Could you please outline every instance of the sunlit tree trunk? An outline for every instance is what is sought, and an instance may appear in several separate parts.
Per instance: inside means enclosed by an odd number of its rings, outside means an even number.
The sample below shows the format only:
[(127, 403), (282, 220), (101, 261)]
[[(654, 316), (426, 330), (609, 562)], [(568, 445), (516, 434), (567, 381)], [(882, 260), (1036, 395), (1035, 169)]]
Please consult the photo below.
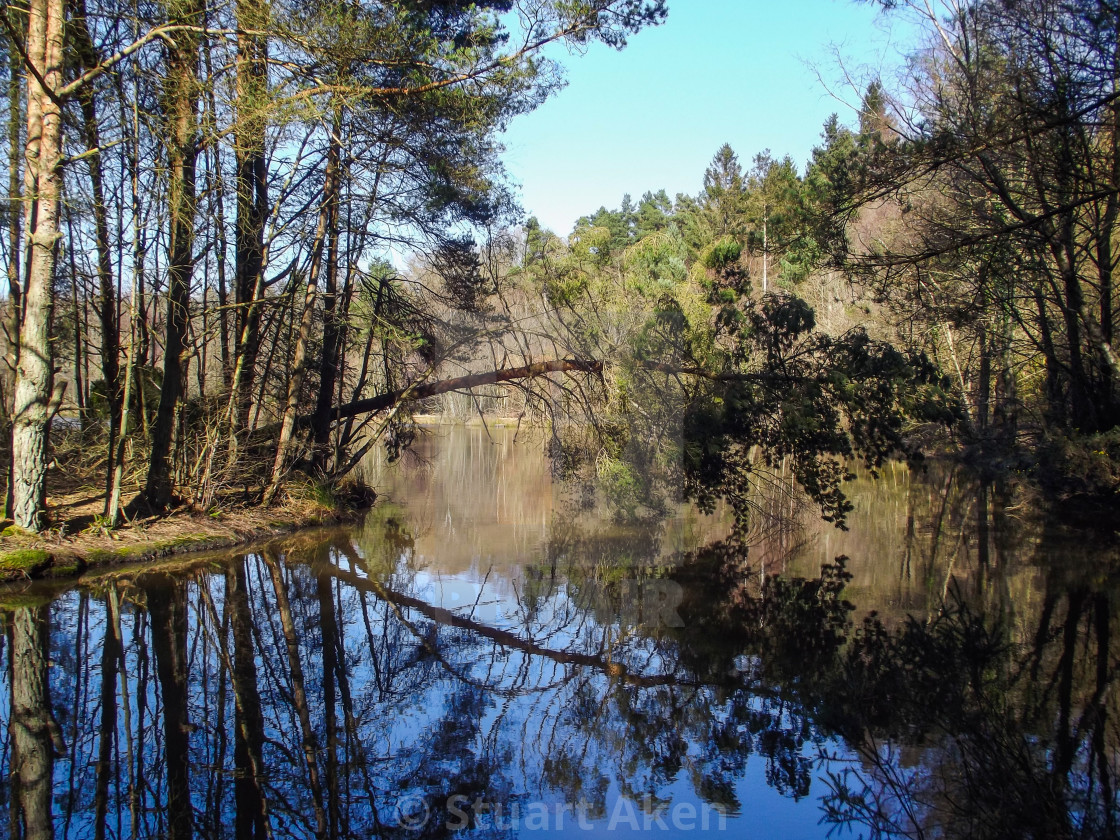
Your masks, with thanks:
[[(218, 303), (219, 346), (223, 387), (228, 389), (231, 385), (232, 365), (230, 354), (230, 336), (228, 302), (226, 221), (225, 204), (225, 182), (222, 166), (221, 143), (210, 143), (207, 147), (207, 159), (210, 171), (209, 176), (214, 203), (215, 259), (216, 288)], [(207, 85), (208, 124), (216, 122), (218, 109), (213, 85)], [(207, 77), (213, 77), (212, 45), (208, 45), (203, 53)]]
[(137, 392), (141, 427), (146, 427), (145, 401), (142, 386), (143, 374), (137, 375), (145, 361), (147, 352), (146, 324), (143, 293), (144, 289), (144, 248), (141, 222), (139, 156), (139, 103), (134, 99), (127, 111), (122, 101), (121, 122), (131, 119), (132, 136), (128, 159), (133, 222), (132, 265), (132, 282), (129, 310), (129, 342), (121, 398), (122, 403), (120, 427), (108, 494), (107, 510), (113, 527), (118, 527), (120, 520), (127, 438), (130, 433), (130, 427), (135, 421), (131, 418), (134, 388)]
[(63, 67), (63, 0), (32, 0), (29, 7), (26, 49), (30, 70), (27, 74), (27, 125), (25, 183), (27, 244), (28, 253), (14, 403), (12, 455), (13, 471), (13, 519), (24, 528), (37, 531), (43, 524), (49, 424), (57, 405), (54, 389), (53, 350), (50, 335), (53, 301), (52, 285), (59, 228), (62, 140), (61, 109), (52, 92), (60, 87)]
[[(19, 345), (18, 340), (22, 297), (20, 261), (22, 232), (21, 177), (20, 157), (21, 149), (21, 126), (23, 119), (21, 81), (23, 70), (21, 56), (15, 44), (9, 42), (9, 80), (8, 91), (9, 105), (8, 140), (9, 146), (8, 189), (9, 204), (7, 209), (8, 261), (6, 265), (9, 289), (9, 312), (6, 326), (8, 333), (8, 365), (14, 375)], [(13, 28), (18, 30), (20, 22), (15, 14), (19, 7), (18, 3), (12, 2), (5, 11)]]
[[(87, 407), (88, 403), (85, 399), (86, 376), (83, 361), (83, 346), (85, 333), (83, 329), (81, 310), (84, 303), (82, 287), (79, 283), (79, 276), (73, 247), (67, 247), (66, 251), (69, 257), (71, 297), (72, 308), (71, 313), (73, 333), (73, 398), (76, 405), (82, 429), (86, 429), (88, 425)], [(72, 243), (76, 239), (73, 228), (73, 213), (68, 213), (66, 217), (69, 238)]]
[[(325, 271), (325, 285), (323, 297), (323, 335), (319, 374), (319, 387), (311, 428), (314, 465), (321, 470), (325, 464), (331, 424), (331, 411), (335, 403), (335, 386), (341, 355), (341, 341), (343, 333), (341, 326), (341, 315), (338, 304), (339, 218), (339, 189), (330, 197), (327, 209), (327, 247)], [(335, 128), (336, 135), (342, 131), (340, 121), (336, 121)]]

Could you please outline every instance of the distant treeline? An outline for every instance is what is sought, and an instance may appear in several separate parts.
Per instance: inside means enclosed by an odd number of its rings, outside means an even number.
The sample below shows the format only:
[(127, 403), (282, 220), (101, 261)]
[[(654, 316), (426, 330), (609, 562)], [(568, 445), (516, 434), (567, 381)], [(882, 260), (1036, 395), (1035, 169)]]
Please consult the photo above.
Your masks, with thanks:
[[(710, 268), (732, 252), (756, 291), (794, 294), (813, 304), (819, 327), (837, 336), (857, 324), (906, 353), (922, 352), (946, 375), (959, 407), (958, 439), (987, 464), (1006, 469), (1030, 468), (1063, 491), (1114, 492), (1120, 488), (1120, 361), (1115, 350), (1117, 239), (1120, 209), (1120, 6), (1095, 1), (927, 2), (883, 2), (887, 15), (904, 15), (918, 34), (895, 90), (874, 79), (863, 89), (856, 126), (848, 128), (832, 117), (804, 170), (764, 150), (745, 168), (728, 144), (716, 152), (697, 197), (647, 191), (635, 205), (628, 195), (615, 211), (604, 208), (580, 220), (565, 249), (529, 225), (530, 238), (577, 258), (581, 249), (614, 255), (619, 271), (640, 272), (649, 253), (673, 251), (656, 278), (673, 284), (698, 264)], [(558, 290), (571, 284), (561, 273), (555, 278)]]

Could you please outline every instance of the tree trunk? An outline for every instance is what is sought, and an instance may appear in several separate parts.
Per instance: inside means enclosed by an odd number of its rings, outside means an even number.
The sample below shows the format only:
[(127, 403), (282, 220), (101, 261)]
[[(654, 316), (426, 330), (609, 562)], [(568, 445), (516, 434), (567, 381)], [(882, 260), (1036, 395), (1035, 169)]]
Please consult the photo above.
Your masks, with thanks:
[[(327, 208), (327, 232), (328, 240), (325, 273), (325, 286), (323, 298), (323, 333), (319, 388), (311, 429), (314, 465), (319, 469), (324, 468), (331, 427), (331, 411), (334, 404), (335, 386), (339, 363), (342, 332), (338, 301), (339, 218), (339, 191), (335, 190)], [(336, 137), (341, 133), (340, 120), (336, 120), (334, 130)]]
[(13, 517), (19, 526), (38, 531), (43, 525), (49, 425), (57, 403), (54, 392), (53, 351), (50, 335), (53, 302), (52, 285), (59, 228), (62, 138), (60, 106), (49, 92), (60, 87), (63, 65), (63, 0), (32, 0), (29, 10), (26, 50), (33, 71), (28, 74), (25, 188), (28, 265), (15, 388), (12, 452), (13, 474)]
[[(1063, 260), (1059, 254), (1056, 260), (1063, 284), (1064, 298), (1061, 306), (1066, 332), (1070, 393), (1070, 417), (1074, 429), (1083, 432), (1096, 431), (1097, 419), (1085, 366), (1082, 339), (1081, 310), (1084, 306), (1082, 286), (1073, 259)], [(1065, 234), (1066, 250), (1072, 253), (1072, 230)]]
[[(9, 296), (5, 324), (7, 347), (5, 363), (14, 378), (18, 362), (22, 298), (20, 262), (22, 229), (21, 219), (22, 205), (20, 199), (22, 194), (20, 161), (21, 149), (21, 125), (23, 114), (21, 103), (21, 85), (22, 59), (15, 44), (9, 42), (9, 121), (8, 130), (9, 152), (7, 230), (9, 242), (7, 272)], [(10, 429), (5, 428), (5, 445), (8, 449), (9, 459), (7, 470), (4, 503), (4, 514), (9, 516), (13, 505), (12, 439)], [(6, 419), (11, 417), (12, 406), (5, 404), (3, 408)], [(14, 31), (19, 28), (19, 22), (10, 15), (9, 20)], [(14, 2), (3, 14), (9, 14), (15, 7)]]
[[(14, 375), (18, 358), (20, 317), (22, 306), (20, 270), (21, 239), (22, 231), (21, 218), (20, 147), (22, 114), (21, 101), (21, 87), (22, 59), (16, 46), (9, 43), (9, 123), (8, 127), (9, 161), (7, 226), (9, 242), (7, 273), (9, 289), (9, 309), (7, 324), (8, 357), (6, 362)], [(14, 5), (3, 13), (9, 14)], [(16, 21), (10, 19), (15, 29)]]
[[(19, 158), (20, 154), (20, 130), (24, 112), (20, 106), (22, 101), (20, 80), (24, 67), (16, 45), (8, 44), (8, 186), (8, 304), (11, 308), (9, 315), (8, 351), (11, 359), (9, 363), (12, 373), (16, 373), (16, 354), (19, 348), (19, 316), (21, 307), (20, 296), (19, 271), (20, 238), (22, 234), (20, 195), (25, 191), (20, 188)], [(8, 16), (15, 7), (14, 2), (4, 13)], [(17, 28), (18, 21), (9, 19), (13, 29)]]
[(1105, 235), (1099, 236), (1097, 257), (1100, 301), (1099, 305), (1102, 349), (1101, 380), (1103, 427), (1110, 428), (1120, 422), (1120, 415), (1117, 411), (1116, 380), (1112, 366), (1104, 349), (1114, 347), (1113, 313), (1112, 301), (1113, 289), (1113, 251), (1111, 239), (1120, 206), (1120, 201), (1115, 196), (1110, 200), (1106, 218)]
[(238, 340), (235, 381), (235, 428), (245, 428), (248, 424), (252, 401), (251, 397), (260, 343), (260, 299), (263, 293), (264, 251), (264, 231), (269, 208), (266, 151), (268, 92), (267, 69), (268, 47), (265, 37), (249, 32), (266, 28), (269, 16), (268, 4), (263, 0), (237, 0), (236, 11), (238, 26), (236, 123), (234, 129), (234, 144), (236, 160), (236, 187), (235, 292), (237, 305), (236, 334)]
[(308, 280), (293, 357), (293, 366), (270, 483), (264, 495), (263, 502), (268, 506), (275, 498), (283, 478), (288, 453), (293, 435), (306, 368), (306, 352), (311, 330), (314, 304), (318, 283), (318, 277), (323, 260), (324, 243), (332, 217), (331, 209), (336, 203), (339, 186), (339, 163), (340, 153), (337, 134), (332, 134), (328, 151), (325, 173), (323, 199), (320, 209)]
[(768, 214), (764, 205), (763, 222), (763, 267), (762, 290), (765, 295), (768, 291), (768, 267), (769, 263), (768, 218)]
[[(155, 422), (153, 426), (150, 460), (143, 500), (151, 510), (164, 510), (172, 501), (172, 445), (177, 411), (184, 389), (183, 360), (188, 324), (192, 270), (196, 191), (198, 63), (201, 37), (195, 32), (182, 31), (171, 37), (175, 45), (169, 48), (167, 76), (165, 82), (165, 105), (169, 131), (168, 148), (170, 233), (164, 374)], [(169, 19), (186, 24), (198, 24), (203, 18), (204, 0), (173, 0), (169, 4)]]
[(315, 465), (322, 472), (335, 469), (345, 448), (349, 446), (350, 440), (343, 434), (336, 435), (332, 447), (330, 417), (334, 407), (343, 403), (346, 380), (346, 359), (350, 309), (353, 296), (356, 268), (351, 262), (348, 267), (341, 295), (339, 312), (336, 317), (339, 325), (338, 348), (334, 394), (334, 399), (328, 404), (327, 421), (325, 425), (324, 446), (321, 452), (322, 460)]
[[(540, 362), (515, 368), (508, 368), (451, 378), (425, 384), (419, 384), (370, 398), (356, 400), (335, 409), (332, 414), (335, 421), (388, 409), (404, 400), (419, 400), (445, 393), (524, 379), (534, 378), (552, 373), (569, 372), (602, 373), (603, 363), (596, 360), (565, 359)], [(675, 369), (665, 366), (665, 370), (673, 370), (684, 373), (691, 372), (684, 369)]]
[[(87, 408), (88, 402), (84, 399), (85, 387), (83, 356), (83, 343), (85, 335), (81, 315), (82, 297), (73, 245), (66, 248), (69, 257), (72, 301), (73, 341), (73, 397), (77, 406), (81, 427), (85, 431), (88, 423)], [(67, 231), (71, 243), (76, 241), (72, 225), (73, 214), (67, 212)]]
[[(1101, 341), (1108, 348), (1114, 347), (1113, 302), (1114, 285), (1113, 238), (1120, 215), (1120, 159), (1120, 104), (1114, 98), (1109, 107), (1107, 150), (1108, 158), (1108, 180), (1113, 191), (1106, 200), (1105, 209), (1097, 236), (1097, 251), (1096, 258), (1099, 281)], [(1106, 361), (1102, 366), (1102, 387), (1105, 417), (1102, 425), (1108, 429), (1120, 422), (1120, 404), (1116, 393), (1117, 381), (1112, 368)], [(1116, 16), (1113, 33), (1112, 66), (1112, 94), (1120, 93), (1120, 41), (1120, 16)]]
[(1045, 298), (1041, 286), (1036, 286), (1034, 290), (1035, 303), (1037, 308), (1040, 337), (1046, 370), (1046, 415), (1048, 423), (1057, 425), (1062, 423), (1064, 417), (1060, 381), (1061, 362), (1058, 358), (1050, 325)]
[(981, 436), (987, 437), (990, 414), (991, 390), (991, 345), (986, 326), (981, 325), (978, 341), (979, 347), (979, 359), (977, 407), (977, 426)]
[[(130, 312), (129, 337), (129, 350), (126, 362), (122, 394), (122, 407), (120, 428), (115, 456), (112, 460), (113, 466), (107, 496), (106, 514), (114, 528), (119, 525), (125, 454), (125, 446), (129, 432), (133, 388), (136, 371), (136, 355), (138, 335), (137, 328), (137, 286), (134, 282)], [(140, 408), (143, 415), (143, 403), (141, 394)]]
[[(228, 286), (226, 269), (228, 248), (226, 236), (225, 191), (220, 143), (211, 143), (208, 148), (211, 173), (210, 177), (214, 198), (214, 222), (216, 237), (215, 265), (217, 284), (219, 338), (222, 380), (222, 387), (229, 390), (232, 380), (232, 364), (230, 352), (230, 335), (228, 301)], [(207, 90), (210, 120), (216, 119), (217, 107), (212, 84)], [(204, 51), (207, 76), (213, 76), (211, 49)]]

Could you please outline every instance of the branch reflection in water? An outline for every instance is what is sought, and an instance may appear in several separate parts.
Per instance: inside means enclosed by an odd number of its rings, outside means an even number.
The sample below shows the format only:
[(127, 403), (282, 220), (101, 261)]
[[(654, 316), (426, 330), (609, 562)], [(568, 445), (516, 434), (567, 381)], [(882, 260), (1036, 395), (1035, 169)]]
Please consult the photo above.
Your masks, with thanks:
[[(1116, 548), (1045, 519), (1010, 520), (997, 490), (948, 467), (921, 476), (893, 473), (856, 482), (850, 534), (789, 527), (716, 540), (722, 526), (683, 510), (674, 521), (623, 525), (559, 503), (539, 462), (510, 446), (460, 440), (433, 442), (431, 466), (396, 478), (385, 501), (357, 529), (320, 534), (240, 557), (191, 561), (175, 571), (114, 573), (49, 597), (31, 592), (3, 594), (2, 793), (11, 837), (509, 837), (544, 829), (556, 836), (592, 836), (610, 828), (675, 836), (701, 830), (699, 818), (660, 826), (658, 815), (720, 814), (730, 836), (821, 837), (840, 825), (874, 836), (1092, 837), (1116, 835), (1117, 705), (1115, 688)], [(442, 446), (467, 486), (439, 471)], [(620, 802), (648, 821), (619, 822)], [(536, 827), (526, 819), (537, 807), (553, 817)], [(841, 548), (853, 559), (817, 562)], [(678, 593), (667, 614), (665, 592)]]

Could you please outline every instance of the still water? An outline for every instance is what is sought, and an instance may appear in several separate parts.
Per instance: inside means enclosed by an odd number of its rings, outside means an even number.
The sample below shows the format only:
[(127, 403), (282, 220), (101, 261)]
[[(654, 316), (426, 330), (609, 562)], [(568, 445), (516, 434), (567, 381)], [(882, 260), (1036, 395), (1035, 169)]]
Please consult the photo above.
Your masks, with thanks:
[(829, 836), (990, 837), (1100, 837), (1117, 833), (1120, 709), (1116, 708), (1118, 553), (1114, 540), (1063, 526), (952, 467), (891, 468), (848, 485), (855, 507), (845, 533), (816, 520), (779, 475), (765, 487), (748, 534), (730, 539), (727, 518), (683, 508), (640, 524), (618, 522), (585, 489), (553, 483), (540, 440), (516, 441), (508, 430), (438, 430), (420, 442), (417, 457), (390, 468), (368, 465), (383, 494), (376, 509), (354, 529), (306, 534), (250, 553), (89, 577), (67, 590), (31, 588), (0, 593), (1, 835), (91, 838), (654, 837), (815, 838)]

